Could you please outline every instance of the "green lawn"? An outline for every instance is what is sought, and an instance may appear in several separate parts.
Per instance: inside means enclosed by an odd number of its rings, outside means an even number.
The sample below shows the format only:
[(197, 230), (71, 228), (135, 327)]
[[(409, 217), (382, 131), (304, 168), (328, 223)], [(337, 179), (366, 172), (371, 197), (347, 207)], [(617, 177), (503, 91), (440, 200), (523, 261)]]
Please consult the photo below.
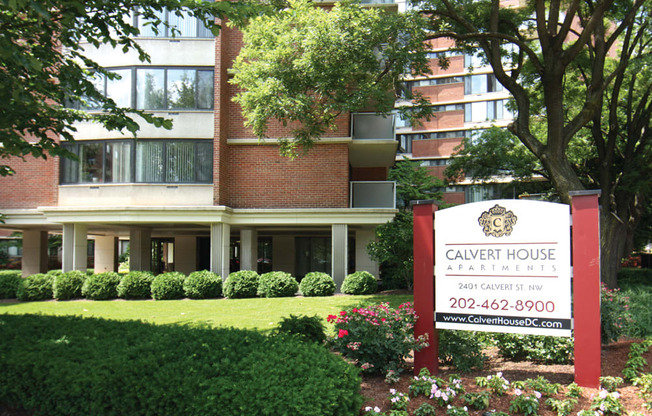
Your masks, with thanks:
[(412, 295), (383, 295), (351, 296), (273, 298), (192, 300), (158, 301), (147, 300), (143, 301), (90, 301), (86, 300), (9, 303), (0, 303), (0, 314), (22, 314), (71, 315), (87, 317), (98, 317), (119, 320), (138, 320), (158, 324), (166, 324), (177, 323), (181, 324), (202, 323), (217, 327), (231, 327), (253, 329), (267, 331), (275, 327), (280, 319), (290, 315), (317, 315), (325, 319), (330, 314), (335, 314), (342, 309), (363, 304), (373, 304), (381, 302), (388, 302), (395, 307), (404, 302), (412, 301)]

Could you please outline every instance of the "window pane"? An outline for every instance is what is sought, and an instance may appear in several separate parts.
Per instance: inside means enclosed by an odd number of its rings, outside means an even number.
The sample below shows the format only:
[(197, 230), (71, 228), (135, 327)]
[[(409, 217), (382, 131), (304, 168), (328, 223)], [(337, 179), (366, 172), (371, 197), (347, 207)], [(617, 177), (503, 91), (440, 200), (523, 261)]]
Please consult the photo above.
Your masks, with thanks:
[(163, 149), (164, 142), (147, 141), (137, 142), (136, 167), (136, 182), (164, 182), (163, 170), (164, 168)]
[(471, 110), (472, 114), (471, 121), (476, 122), (481, 122), (487, 120), (487, 104), (486, 100), (481, 102), (477, 102), (471, 103)]
[(202, 109), (213, 109), (214, 97), (214, 90), (213, 86), (214, 80), (214, 71), (197, 71), (197, 87), (198, 91), (197, 98), (197, 108)]
[(167, 170), (166, 175), (166, 182), (174, 183), (179, 182), (194, 182), (194, 142), (187, 142), (179, 141), (177, 142), (167, 142), (166, 151)]
[[(89, 76), (89, 81), (94, 85), (98, 92), (104, 95), (106, 94), (105, 87), (105, 76), (99, 73), (95, 73)], [(81, 108), (85, 110), (96, 110), (101, 108), (99, 104), (95, 101), (87, 97), (83, 97), (82, 100)]]
[(131, 182), (132, 180), (131, 170), (132, 162), (132, 142), (108, 142), (106, 150), (106, 182), (122, 183)]
[[(62, 157), (61, 160), (61, 184), (77, 183), (78, 181), (79, 161), (68, 158)], [(76, 145), (72, 145), (62, 144), (65, 149), (74, 153), (78, 154)]]
[[(140, 31), (140, 36), (145, 37), (165, 37), (166, 33), (166, 27), (162, 23), (157, 26), (148, 23), (153, 21), (149, 20), (139, 15), (138, 20), (138, 28)], [(165, 22), (165, 10), (158, 12), (154, 12), (158, 19)]]
[(165, 109), (165, 91), (164, 87), (165, 83), (164, 79), (165, 69), (137, 69), (137, 109)]
[(132, 73), (131, 69), (125, 69), (121, 70), (110, 71), (121, 76), (121, 79), (111, 80), (107, 80), (107, 96), (115, 101), (116, 104), (120, 107), (132, 107), (131, 97), (132, 79)]
[(197, 173), (196, 182), (204, 182), (208, 183), (212, 182), (212, 173), (213, 149), (212, 142), (209, 141), (205, 142), (197, 142), (197, 162), (196, 171)]
[(174, 70), (170, 69), (167, 74), (168, 76), (167, 85), (168, 91), (168, 107), (172, 109), (187, 109), (196, 108), (195, 103), (195, 70)]
[(176, 12), (170, 12), (168, 17), (170, 26), (170, 34), (176, 37), (197, 37), (197, 19), (191, 16), (190, 16), (188, 12), (182, 11), (184, 12), (179, 12), (181, 16), (177, 16)]
[(79, 157), (81, 165), (81, 172), (80, 183), (97, 183), (102, 182), (102, 153), (103, 143), (80, 143), (79, 146), (80, 152)]

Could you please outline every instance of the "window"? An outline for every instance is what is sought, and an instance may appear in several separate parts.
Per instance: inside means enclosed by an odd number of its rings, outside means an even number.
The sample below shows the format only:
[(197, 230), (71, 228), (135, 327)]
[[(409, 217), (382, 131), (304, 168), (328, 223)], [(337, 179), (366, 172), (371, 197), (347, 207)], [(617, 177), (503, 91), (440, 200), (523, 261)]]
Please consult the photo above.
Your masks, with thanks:
[(470, 53), (472, 54), (465, 53), (464, 56), (464, 64), (466, 68), (476, 68), (486, 66), (486, 62), (485, 64), (484, 59), (481, 55), (480, 57), (480, 52), (476, 52), (478, 53)]
[(513, 115), (506, 106), (507, 100), (496, 100), (492, 101), (484, 101), (469, 103), (465, 104), (465, 122), (482, 122), (490, 120), (495, 120), (512, 119)]
[(296, 237), (295, 241), (296, 253), (296, 262), (295, 273), (298, 278), (303, 278), (308, 272), (323, 272), (329, 274), (331, 273), (331, 237)]
[(164, 10), (155, 13), (156, 17), (163, 22), (169, 23), (167, 27), (165, 24), (154, 25), (153, 20), (149, 20), (141, 16), (136, 16), (136, 21), (135, 25), (139, 29), (141, 37), (160, 37), (164, 38), (171, 37), (194, 38), (212, 38), (213, 35), (210, 29), (206, 27), (202, 21), (192, 16), (187, 12), (183, 11), (179, 12), (171, 12)]
[(212, 183), (212, 164), (213, 156), (211, 140), (113, 140), (111, 141), (81, 141), (74, 143), (63, 143), (64, 147), (78, 156), (78, 161), (66, 158), (61, 159), (61, 184), (92, 183)]
[(430, 160), (424, 160), (420, 161), (420, 165), (425, 167), (432, 166), (446, 166), (450, 164), (451, 163), (451, 159), (434, 159)]
[[(100, 93), (114, 100), (118, 106), (149, 110), (213, 110), (214, 92), (214, 73), (213, 69), (195, 68), (162, 68), (134, 67), (130, 68), (108, 69), (107, 71), (118, 76), (118, 79), (110, 79), (99, 74), (92, 76), (91, 80)], [(99, 104), (87, 99), (82, 105), (72, 102), (70, 106), (89, 110), (100, 110)]]
[(170, 109), (213, 109), (213, 71), (184, 68), (177, 69), (165, 68), (136, 68), (136, 108), (147, 110)]
[(482, 74), (480, 75), (471, 75), (465, 77), (465, 95), (474, 94), (479, 94), (495, 92), (502, 91), (504, 87), (496, 80), (495, 75), (491, 74)]

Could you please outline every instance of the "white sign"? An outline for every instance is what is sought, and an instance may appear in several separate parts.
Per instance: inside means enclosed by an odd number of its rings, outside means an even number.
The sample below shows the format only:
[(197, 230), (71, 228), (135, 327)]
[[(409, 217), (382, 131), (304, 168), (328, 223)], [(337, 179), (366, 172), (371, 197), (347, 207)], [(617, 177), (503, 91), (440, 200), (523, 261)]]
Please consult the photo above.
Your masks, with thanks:
[(570, 209), (568, 205), (528, 200), (495, 200), (466, 204), (435, 212), (435, 328), (546, 335), (571, 336), (571, 310)]

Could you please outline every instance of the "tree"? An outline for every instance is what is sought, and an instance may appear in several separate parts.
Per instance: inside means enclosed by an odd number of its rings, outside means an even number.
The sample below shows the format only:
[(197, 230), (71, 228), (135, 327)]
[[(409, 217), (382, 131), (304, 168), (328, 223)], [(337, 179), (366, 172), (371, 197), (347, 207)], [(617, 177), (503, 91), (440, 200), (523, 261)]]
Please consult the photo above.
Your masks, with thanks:
[(385, 224), (377, 226), (375, 232), (377, 238), (366, 247), (372, 259), (382, 264), (383, 268), (383, 282), (385, 288), (398, 287), (406, 287), (411, 290), (413, 283), (413, 220), (409, 204), (410, 200), (421, 200), (426, 199), (441, 200), (442, 195), (440, 189), (444, 185), (442, 181), (430, 175), (425, 167), (420, 166), (418, 162), (405, 159), (396, 163), (389, 173), (389, 179), (396, 181), (396, 195), (399, 211), (393, 220)]
[(242, 108), (247, 124), (259, 138), (264, 138), (269, 120), (277, 120), (292, 126), (289, 137), (282, 138), (281, 149), (284, 154), (293, 155), (299, 146), (310, 148), (313, 142), (334, 126), (336, 117), (343, 113), (371, 108), (385, 115), (393, 110), (395, 99), (393, 93), (405, 70), (411, 68), (418, 73), (426, 69), (425, 54), (415, 55), (410, 51), (425, 51), (420, 28), (416, 21), (407, 19), (405, 15), (387, 12), (377, 8), (362, 8), (350, 1), (337, 2), (329, 11), (308, 0), (288, 0), (288, 7), (275, 14), (260, 16), (243, 27), (244, 45), (233, 67), (233, 83), (244, 89), (234, 99)]
[[(133, 38), (140, 32), (131, 19), (125, 19), (132, 13), (148, 22), (155, 31), (163, 27), (160, 17), (164, 10), (180, 15), (184, 11), (200, 19), (217, 33), (219, 27), (215, 25), (215, 18), (244, 19), (255, 7), (247, 2), (227, 2), (203, 3), (198, 0), (3, 0), (0, 4), (0, 123), (0, 159), (29, 156), (45, 158), (47, 154), (71, 156), (58, 145), (58, 139), (73, 140), (75, 122), (90, 121), (99, 123), (109, 130), (129, 131), (135, 135), (140, 128), (132, 116), (136, 115), (157, 126), (171, 128), (171, 122), (142, 111), (118, 107), (114, 101), (102, 95), (91, 82), (93, 73), (115, 80), (116, 75), (109, 73), (84, 55), (82, 40), (95, 47), (106, 44), (124, 51), (136, 50), (141, 61), (148, 61), (149, 57)], [(64, 106), (70, 100), (96, 104), (103, 112), (91, 114)], [(13, 173), (7, 164), (0, 164), (0, 176)]]
[[(570, 203), (570, 191), (585, 189), (587, 185), (601, 189), (602, 279), (610, 286), (614, 286), (621, 258), (626, 254), (648, 194), (648, 172), (652, 161), (650, 113), (650, 2), (645, 0), (531, 0), (518, 8), (500, 7), (500, 0), (408, 0), (408, 11), (399, 17), (381, 14), (379, 18), (405, 22), (406, 29), (395, 36), (386, 36), (387, 44), (381, 51), (389, 50), (396, 57), (412, 59), (411, 71), (417, 75), (427, 72), (422, 65), (423, 51), (414, 42), (443, 38), (454, 39), (460, 51), (480, 53), (493, 70), (498, 81), (512, 94), (516, 117), (509, 129), (537, 160), (563, 203)], [(321, 55), (326, 58), (317, 66), (314, 61), (307, 61), (306, 67), (291, 65), (304, 55), (319, 51), (316, 47), (294, 48), (291, 60), (279, 60), (283, 65), (283, 77), (275, 78), (273, 93), (268, 98), (285, 103), (283, 110), (270, 114), (275, 118), (304, 121), (289, 117), (295, 110), (310, 109), (309, 114), (325, 114), (334, 108), (314, 100), (307, 106), (293, 101), (293, 84), (303, 71), (308, 71), (312, 82), (303, 89), (310, 92), (324, 89), (317, 81), (329, 81), (329, 74), (338, 73), (341, 80), (364, 71), (373, 79), (397, 79), (383, 65), (356, 67), (346, 54), (347, 45), (334, 41), (343, 30), (334, 25)], [(308, 34), (317, 23), (301, 19), (302, 14), (295, 10), (284, 26)], [(302, 141), (308, 144), (329, 124), (310, 116), (311, 129), (305, 131)], [(268, 103), (261, 100), (248, 109), (252, 123), (269, 119), (270, 113), (262, 108)], [(364, 83), (348, 83), (346, 88), (357, 97), (373, 96), (374, 90)], [(270, 42), (266, 55), (249, 55), (250, 60), (285, 56)], [(581, 154), (595, 156), (583, 164), (574, 165), (571, 158), (579, 148)], [(579, 79), (582, 83), (574, 95), (564, 94), (570, 81)], [(419, 96), (413, 97), (415, 113), (426, 114)], [(361, 20), (355, 12), (350, 12), (350, 26), (356, 27)], [(579, 168), (594, 165), (599, 174), (587, 177), (587, 171)], [(579, 133), (588, 127), (592, 134), (583, 136)], [(331, 56), (343, 57), (336, 62), (329, 60)], [(375, 22), (370, 27), (374, 29), (384, 24)], [(616, 56), (612, 62), (609, 57), (615, 52)]]

